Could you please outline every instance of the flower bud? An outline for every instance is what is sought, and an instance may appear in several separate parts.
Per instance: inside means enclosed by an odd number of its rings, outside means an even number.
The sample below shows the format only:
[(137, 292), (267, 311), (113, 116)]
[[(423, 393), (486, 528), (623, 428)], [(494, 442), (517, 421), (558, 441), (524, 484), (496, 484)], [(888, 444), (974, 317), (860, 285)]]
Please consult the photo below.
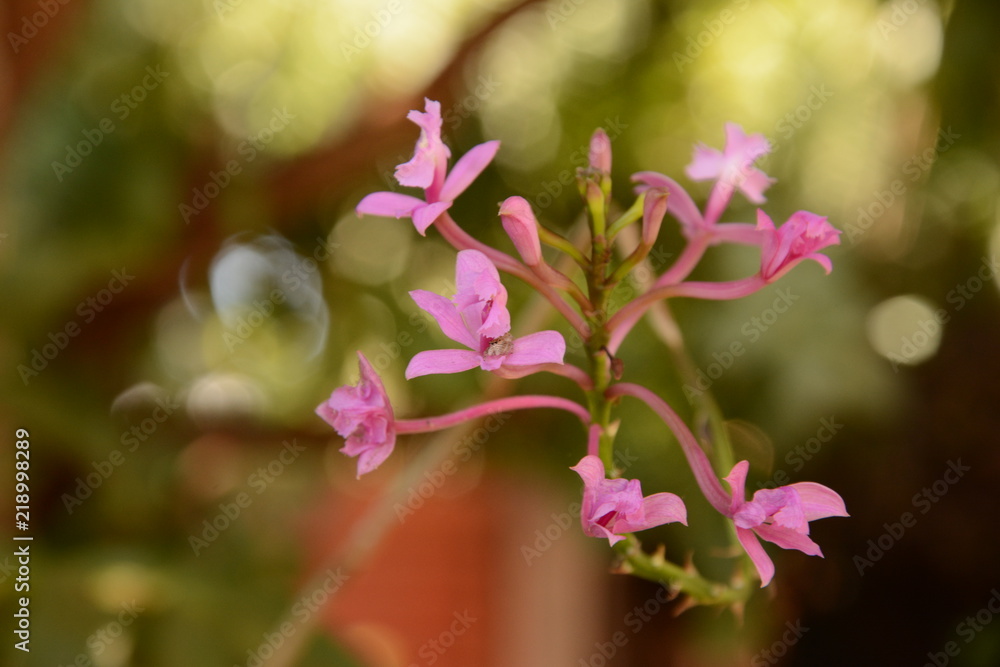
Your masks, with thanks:
[(605, 175), (609, 175), (611, 171), (612, 161), (611, 143), (609, 137), (603, 129), (598, 128), (592, 136), (589, 149), (589, 165), (592, 170), (599, 172)]
[(650, 187), (645, 191), (643, 207), (642, 232), (642, 244), (651, 247), (656, 240), (667, 209), (668, 191), (654, 187)]
[(531, 209), (530, 205), (524, 198), (517, 196), (511, 196), (501, 204), (499, 213), (504, 228), (524, 262), (530, 266), (538, 266), (542, 260), (540, 240), (537, 227), (538, 223)]

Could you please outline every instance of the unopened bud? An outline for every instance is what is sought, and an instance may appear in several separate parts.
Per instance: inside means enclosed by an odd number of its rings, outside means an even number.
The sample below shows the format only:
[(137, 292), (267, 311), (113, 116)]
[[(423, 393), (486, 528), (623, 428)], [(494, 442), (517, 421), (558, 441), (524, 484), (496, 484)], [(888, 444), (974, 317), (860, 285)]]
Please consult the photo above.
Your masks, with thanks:
[(599, 172), (605, 175), (610, 175), (612, 163), (611, 140), (603, 129), (599, 128), (593, 134), (590, 142), (589, 155), (589, 165), (592, 170)]
[(643, 205), (642, 238), (642, 244), (652, 246), (658, 235), (662, 221), (667, 209), (668, 191), (655, 187), (651, 187), (645, 191), (645, 197)]
[(523, 197), (513, 196), (505, 200), (500, 207), (499, 213), (504, 228), (524, 262), (530, 266), (537, 266), (542, 261), (540, 240), (537, 227), (538, 223), (531, 209), (530, 205)]

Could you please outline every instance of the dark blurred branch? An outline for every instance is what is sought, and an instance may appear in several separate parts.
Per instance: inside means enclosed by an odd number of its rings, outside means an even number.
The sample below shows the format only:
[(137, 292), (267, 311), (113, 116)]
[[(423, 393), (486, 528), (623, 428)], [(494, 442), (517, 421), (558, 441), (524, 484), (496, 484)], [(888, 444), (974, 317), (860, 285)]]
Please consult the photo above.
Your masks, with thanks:
[(86, 15), (90, 3), (86, 0), (74, 0), (65, 4), (59, 2), (47, 3), (51, 16), (40, 6), (38, 0), (5, 0), (0, 6), (0, 33), (4, 42), (0, 48), (0, 153), (4, 150), (16, 111), (32, 87), (33, 82), (44, 72), (44, 68), (54, 59), (74, 49), (74, 41), (71, 36), (78, 32), (81, 19)]

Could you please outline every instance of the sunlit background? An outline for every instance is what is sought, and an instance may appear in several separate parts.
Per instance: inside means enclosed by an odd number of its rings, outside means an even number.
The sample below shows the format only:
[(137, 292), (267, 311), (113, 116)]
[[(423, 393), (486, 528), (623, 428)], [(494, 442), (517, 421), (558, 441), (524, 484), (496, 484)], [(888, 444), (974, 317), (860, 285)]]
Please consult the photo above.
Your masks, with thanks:
[[(429, 0), (10, 0), (0, 10), (0, 142), (0, 285), (6, 300), (0, 333), (3, 544), (13, 545), (15, 431), (28, 429), (31, 443), (31, 654), (16, 651), (8, 629), (16, 606), (14, 545), (0, 549), (5, 665), (658, 665), (994, 665), (1000, 662), (997, 519), (998, 333), (1000, 78), (995, 53), (1000, 8), (989, 4), (924, 0), (549, 1)], [(406, 381), (402, 372), (413, 353), (445, 344), (406, 294), (417, 287), (445, 293), (455, 253), (433, 230), (422, 239), (408, 222), (355, 216), (352, 208), (367, 192), (396, 188), (392, 168), (409, 158), (418, 130), (404, 116), (427, 96), (442, 103), (444, 136), (455, 157), (488, 138), (503, 142), (495, 162), (452, 208), (455, 219), (475, 237), (509, 251), (495, 204), (513, 193), (529, 199), (542, 222), (571, 236), (580, 229), (581, 203), (568, 178), (584, 163), (589, 135), (600, 125), (612, 137), (616, 200), (631, 204), (629, 174), (654, 169), (675, 177), (702, 203), (709, 191), (682, 176), (696, 142), (721, 148), (727, 120), (767, 136), (775, 150), (760, 165), (774, 178), (766, 209), (779, 222), (800, 208), (818, 212), (843, 232), (830, 277), (808, 262), (762, 293), (736, 302), (678, 302), (673, 308), (699, 369), (707, 371), (736, 340), (744, 345), (711, 386), (731, 425), (739, 456), (752, 460), (751, 486), (813, 480), (840, 490), (853, 517), (814, 525), (825, 560), (772, 548), (778, 578), (739, 615), (662, 602), (655, 584), (609, 574), (611, 553), (568, 520), (580, 481), (568, 468), (583, 455), (583, 431), (561, 413), (519, 413), (494, 429), (402, 438), (390, 462), (358, 482), (336, 436), (312, 411), (333, 388), (357, 378), (356, 350), (373, 360), (400, 416), (438, 414), (470, 403), (481, 391), (544, 392), (581, 398), (562, 378), (534, 376), (506, 389), (479, 372)], [(688, 501), (692, 525), (645, 534), (711, 576), (729, 576), (724, 536), (661, 424), (643, 410), (625, 405), (619, 443), (647, 493), (670, 489)], [(653, 332), (641, 325), (620, 351), (627, 374), (689, 411), (677, 377)], [(713, 249), (694, 277), (722, 281), (754, 272), (756, 257), (742, 248)], [(561, 326), (509, 278), (512, 310), (546, 327)], [(681, 237), (668, 219), (660, 238), (660, 254), (678, 253)], [(753, 221), (754, 207), (737, 197), (726, 220)], [(453, 453), (447, 468), (433, 452)]]

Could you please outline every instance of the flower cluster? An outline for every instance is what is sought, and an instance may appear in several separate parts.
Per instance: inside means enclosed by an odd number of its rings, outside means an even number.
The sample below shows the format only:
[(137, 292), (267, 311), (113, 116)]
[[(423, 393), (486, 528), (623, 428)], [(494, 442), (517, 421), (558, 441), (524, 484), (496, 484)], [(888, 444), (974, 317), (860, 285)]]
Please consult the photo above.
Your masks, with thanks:
[[(592, 136), (588, 165), (577, 174), (590, 224), (590, 241), (583, 249), (539, 222), (526, 199), (513, 195), (500, 204), (499, 219), (518, 257), (478, 241), (459, 227), (448, 213), (454, 202), (488, 166), (500, 147), (496, 140), (480, 144), (463, 155), (449, 171), (451, 152), (442, 139), (440, 104), (427, 99), (424, 112), (412, 111), (407, 117), (421, 129), (412, 159), (395, 169), (400, 185), (423, 189), (423, 198), (392, 192), (370, 193), (357, 204), (357, 213), (410, 219), (421, 236), (433, 227), (456, 249), (455, 294), (448, 296), (424, 290), (410, 291), (413, 302), (435, 320), (443, 334), (462, 348), (419, 351), (408, 361), (406, 379), (480, 369), (510, 380), (545, 370), (575, 381), (585, 401), (545, 395), (512, 397), (483, 401), (445, 416), (397, 420), (379, 376), (360, 352), (358, 384), (338, 388), (316, 410), (347, 442), (341, 451), (357, 458), (357, 476), (373, 471), (391, 454), (397, 435), (438, 430), (500, 410), (556, 408), (578, 416), (587, 435), (585, 455), (572, 468), (584, 481), (580, 521), (585, 535), (607, 539), (623, 560), (623, 570), (670, 582), (702, 603), (735, 603), (746, 598), (737, 576), (729, 588), (706, 584), (699, 575), (643, 551), (632, 534), (669, 523), (687, 524), (687, 509), (681, 497), (665, 491), (644, 496), (638, 479), (624, 479), (613, 466), (616, 404), (625, 396), (640, 399), (659, 415), (675, 437), (707, 502), (733, 525), (735, 537), (766, 586), (774, 577), (774, 566), (760, 540), (820, 557), (821, 549), (808, 535), (811, 520), (848, 515), (841, 496), (822, 484), (803, 482), (757, 491), (749, 501), (744, 495), (749, 463), (740, 460), (722, 480), (701, 444), (669, 404), (646, 387), (623, 381), (623, 366), (615, 354), (633, 328), (649, 310), (669, 298), (736, 299), (753, 293), (778, 280), (804, 260), (814, 260), (829, 274), (833, 264), (821, 250), (839, 243), (839, 233), (824, 217), (807, 211), (794, 212), (780, 227), (760, 208), (753, 223), (721, 220), (737, 191), (755, 206), (765, 204), (765, 192), (775, 181), (753, 164), (771, 149), (762, 134), (746, 134), (738, 124), (726, 124), (724, 150), (698, 145), (685, 174), (694, 181), (713, 181), (704, 211), (678, 182), (658, 172), (634, 173), (636, 202), (623, 214), (611, 221), (611, 139), (600, 129)], [(552, 305), (584, 343), (588, 363), (582, 366), (567, 362), (565, 336), (554, 329), (514, 336), (501, 270), (525, 282)], [(676, 220), (685, 243), (684, 251), (644, 292), (611, 313), (610, 294), (650, 254), (668, 212)], [(687, 280), (708, 248), (725, 242), (758, 249), (760, 270), (744, 278), (719, 283)], [(712, 432), (712, 451), (729, 451), (724, 432)], [(560, 260), (547, 262), (542, 246), (553, 248)], [(566, 273), (575, 264), (583, 278)], [(711, 401), (700, 408), (716, 409)]]

